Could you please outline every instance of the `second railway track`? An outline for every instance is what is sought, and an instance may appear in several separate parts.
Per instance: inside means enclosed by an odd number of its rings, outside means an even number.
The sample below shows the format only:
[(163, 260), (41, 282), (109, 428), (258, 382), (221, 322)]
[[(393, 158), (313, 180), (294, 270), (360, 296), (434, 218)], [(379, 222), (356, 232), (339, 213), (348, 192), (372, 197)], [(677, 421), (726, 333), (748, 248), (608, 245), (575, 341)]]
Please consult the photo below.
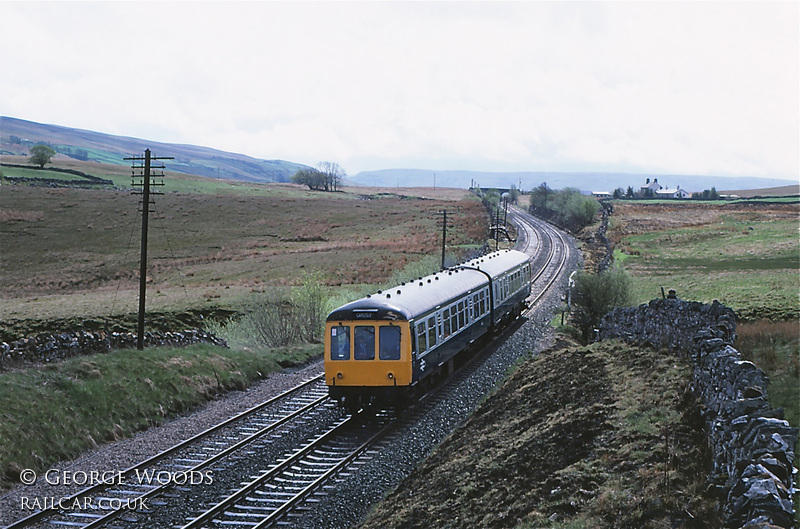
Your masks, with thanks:
[(100, 473), (63, 471), (56, 476), (59, 482), (87, 482), (87, 486), (76, 493), (66, 494), (59, 492), (57, 483), (53, 482), (52, 495), (29, 503), (43, 507), (32, 514), (11, 524), (7, 528), (67, 526), (87, 529), (105, 526), (113, 520), (121, 519), (125, 523), (135, 523), (157, 504), (154, 499), (176, 486), (201, 485), (214, 478), (208, 472), (217, 463), (269, 435), (273, 435), (293, 420), (312, 412), (327, 401), (327, 390), (320, 374), (277, 396), (232, 417), (125, 470)]
[[(395, 423), (388, 412), (378, 412), (374, 418), (345, 416), (326, 403), (324, 383), (314, 380), (235, 417), (125, 471), (127, 476), (140, 472), (159, 473), (201, 472), (228, 459), (257, 459), (256, 464), (222, 467), (231, 474), (227, 484), (207, 493), (200, 492), (200, 487), (183, 487), (173, 482), (143, 488), (117, 487), (112, 483), (82, 490), (68, 498), (152, 498), (149, 510), (109, 509), (73, 510), (47, 509), (12, 524), (7, 528), (52, 526), (97, 527), (179, 527), (266, 527), (281, 519), (282, 524), (314, 527), (318, 520), (322, 527), (346, 526), (359, 516), (356, 512), (345, 516), (346, 522), (331, 522), (317, 510), (334, 508), (338, 499), (354, 480), (361, 482), (353, 465), (371, 467), (388, 457), (399, 455), (410, 441), (405, 436), (420, 426), (414, 421), (427, 421), (436, 408), (450, 404), (432, 403)], [(515, 211), (513, 216), (522, 234), (518, 247), (532, 256), (536, 273), (530, 303), (533, 308), (563, 275), (562, 271), (569, 258), (567, 243), (561, 234), (520, 211)], [(282, 435), (278, 429), (286, 423), (290, 438), (294, 433), (287, 423), (307, 416), (327, 407), (324, 420), (308, 420), (316, 424), (311, 429), (297, 436), (292, 449), (271, 452), (270, 459), (263, 455), (269, 451), (258, 447), (258, 442), (267, 443)], [(510, 365), (501, 360), (491, 376), (464, 374), (449, 382), (448, 386), (462, 385), (461, 379), (476, 378), (489, 389)], [(402, 466), (423, 456), (437, 441), (424, 441), (425, 449), (412, 449), (413, 455), (404, 457)], [(357, 485), (358, 494), (379, 494), (390, 480), (382, 479), (382, 487)], [(183, 514), (157, 516), (162, 506), (173, 507), (176, 502), (193, 504), (175, 511)], [(477, 399), (461, 412), (448, 414), (446, 422), (457, 425), (460, 415), (477, 404)], [(392, 447), (378, 440), (391, 429)], [(282, 409), (278, 401), (293, 402)], [(503, 347), (504, 338), (493, 347)], [(525, 318), (534, 317), (529, 310)], [(347, 505), (354, 503), (349, 496)]]

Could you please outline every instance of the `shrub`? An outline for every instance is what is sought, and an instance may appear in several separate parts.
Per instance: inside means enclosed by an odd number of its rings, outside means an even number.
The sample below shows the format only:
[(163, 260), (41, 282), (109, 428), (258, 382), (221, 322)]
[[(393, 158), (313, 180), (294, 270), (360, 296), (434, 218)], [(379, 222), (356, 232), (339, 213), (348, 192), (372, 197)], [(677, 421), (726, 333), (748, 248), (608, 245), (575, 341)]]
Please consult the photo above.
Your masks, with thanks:
[(227, 340), (231, 347), (246, 347), (263, 346), (275, 348), (305, 343), (321, 343), (329, 294), (318, 274), (304, 275), (302, 285), (293, 288), (273, 287), (266, 289), (260, 297), (251, 302), (241, 311), (242, 315), (231, 319), (221, 325), (213, 325), (208, 328), (210, 332)]
[(621, 269), (615, 267), (598, 274), (591, 274), (584, 272), (578, 272), (575, 277), (575, 282), (571, 294), (572, 313), (571, 320), (578, 328), (585, 343), (589, 342), (602, 317), (616, 307), (629, 306), (632, 302), (632, 282), (630, 276)]
[(531, 199), (530, 212), (547, 219), (554, 221), (572, 231), (577, 231), (591, 223), (599, 207), (597, 202), (594, 198), (582, 195), (577, 188), (565, 188), (561, 190), (552, 190), (544, 183), (531, 192)]

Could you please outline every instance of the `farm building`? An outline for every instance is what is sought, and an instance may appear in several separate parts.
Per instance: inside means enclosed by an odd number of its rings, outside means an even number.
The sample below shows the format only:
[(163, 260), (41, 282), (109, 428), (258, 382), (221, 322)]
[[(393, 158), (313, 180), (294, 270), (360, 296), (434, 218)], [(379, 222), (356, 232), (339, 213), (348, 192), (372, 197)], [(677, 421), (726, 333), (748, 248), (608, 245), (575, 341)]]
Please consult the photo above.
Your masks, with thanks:
[(655, 190), (655, 195), (660, 198), (665, 198), (684, 199), (689, 197), (690, 193), (683, 189), (681, 189), (679, 185), (676, 189), (662, 188), (656, 192)]
[(646, 178), (646, 184), (640, 187), (640, 192), (646, 193), (648, 190), (654, 194), (663, 188), (658, 182), (656, 177), (651, 183), (650, 178)]

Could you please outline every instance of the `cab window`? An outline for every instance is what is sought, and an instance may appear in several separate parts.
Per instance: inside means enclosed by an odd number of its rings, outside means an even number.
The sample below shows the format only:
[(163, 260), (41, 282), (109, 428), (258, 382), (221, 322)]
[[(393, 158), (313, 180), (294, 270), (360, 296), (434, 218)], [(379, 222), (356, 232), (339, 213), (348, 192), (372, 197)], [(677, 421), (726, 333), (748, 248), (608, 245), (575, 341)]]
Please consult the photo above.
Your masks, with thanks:
[(354, 332), (354, 356), (355, 360), (375, 360), (375, 328), (372, 326), (356, 326)]
[(399, 327), (391, 326), (381, 326), (379, 329), (379, 358), (382, 360), (399, 360), (401, 352), (400, 343), (401, 333)]
[(350, 327), (340, 326), (333, 326), (330, 331), (331, 357), (332, 360), (350, 360)]

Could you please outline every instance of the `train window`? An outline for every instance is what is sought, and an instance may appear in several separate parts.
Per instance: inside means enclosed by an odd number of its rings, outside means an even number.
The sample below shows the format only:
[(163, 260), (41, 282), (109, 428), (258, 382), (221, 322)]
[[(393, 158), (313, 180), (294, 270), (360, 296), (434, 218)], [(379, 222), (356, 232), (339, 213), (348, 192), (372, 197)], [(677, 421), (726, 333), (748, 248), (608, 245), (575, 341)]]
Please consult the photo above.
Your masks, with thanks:
[(330, 339), (331, 347), (330, 352), (331, 356), (331, 360), (350, 360), (350, 327), (342, 326), (332, 326)]
[(354, 358), (357, 360), (375, 360), (375, 328), (372, 326), (356, 326), (354, 333), (354, 343), (355, 347), (354, 352)]
[(458, 303), (458, 328), (463, 328), (465, 325), (465, 303), (466, 302), (462, 301)]
[(427, 320), (428, 338), (428, 344), (429, 348), (433, 348), (437, 343), (437, 328), (435, 315)]
[(425, 323), (420, 321), (416, 326), (417, 338), (417, 352), (421, 353), (427, 350), (427, 337)]
[(443, 310), (443, 333), (445, 338), (451, 334), (450, 315), (450, 309), (448, 308)]
[(451, 309), (451, 327), (454, 333), (458, 331), (459, 327), (458, 322), (458, 314), (457, 307), (454, 305)]
[(401, 340), (401, 331), (399, 327), (393, 326), (381, 326), (379, 329), (379, 358), (382, 360), (399, 360), (401, 352), (400, 342)]

